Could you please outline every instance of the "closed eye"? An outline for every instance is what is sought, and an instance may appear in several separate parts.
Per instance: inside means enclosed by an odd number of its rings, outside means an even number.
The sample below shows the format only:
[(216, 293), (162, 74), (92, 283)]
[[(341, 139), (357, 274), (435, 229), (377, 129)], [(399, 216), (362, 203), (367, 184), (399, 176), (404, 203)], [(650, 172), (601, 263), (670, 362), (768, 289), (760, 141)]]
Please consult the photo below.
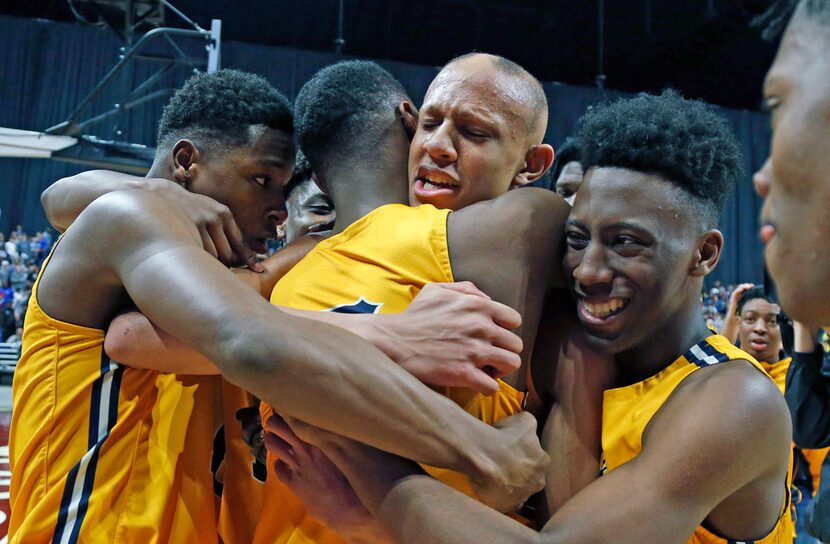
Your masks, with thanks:
[(568, 246), (572, 249), (577, 250), (581, 250), (586, 248), (588, 244), (588, 237), (581, 233), (572, 231), (566, 233), (566, 239)]

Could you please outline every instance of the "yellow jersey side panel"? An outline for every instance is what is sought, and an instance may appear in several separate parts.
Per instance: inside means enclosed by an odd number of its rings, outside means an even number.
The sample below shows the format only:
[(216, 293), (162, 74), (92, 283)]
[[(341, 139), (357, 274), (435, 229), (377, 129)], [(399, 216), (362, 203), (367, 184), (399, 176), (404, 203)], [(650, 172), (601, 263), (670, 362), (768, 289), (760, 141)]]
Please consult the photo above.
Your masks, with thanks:
[(225, 544), (243, 544), (253, 542), (254, 536), (260, 513), (264, 491), (264, 482), (255, 478), (253, 472), (254, 458), (243, 438), (241, 423), (236, 419), (236, 411), (254, 404), (254, 396), (229, 382), (222, 380), (225, 453), (223, 464), (223, 484), (219, 520), (219, 535)]
[[(631, 385), (605, 391), (603, 401), (602, 447), (606, 470), (611, 471), (637, 456), (642, 450), (642, 436), (648, 424), (667, 401), (678, 385), (693, 372), (706, 367), (738, 360), (748, 361), (760, 371), (766, 373), (761, 365), (748, 354), (731, 344), (724, 336), (713, 335), (700, 342), (662, 371), (651, 377)], [(781, 514), (773, 530), (763, 539), (754, 541), (755, 544), (793, 544), (794, 527), (790, 512), (790, 498), (789, 489), (791, 474), (788, 474), (785, 486), (785, 503), (782, 507)], [(699, 525), (692, 537), (688, 540), (688, 544), (725, 544), (732, 542), (714, 534)]]
[(204, 501), (204, 481), (209, 482), (209, 440), (206, 444), (198, 442), (203, 435), (210, 436), (213, 422), (211, 378), (187, 378), (127, 367), (109, 360), (103, 352), (104, 332), (51, 319), (39, 306), (37, 296), (38, 277), (28, 306), (21, 359), (17, 366), (13, 389), (14, 407), (10, 432), (10, 464), (12, 468), (10, 542), (114, 542), (120, 540), (151, 542), (185, 541), (216, 542), (215, 517), (212, 500)]
[[(446, 236), (447, 210), (438, 210), (430, 205), (412, 207), (394, 204), (378, 208), (351, 225), (340, 234), (320, 243), (278, 283), (271, 296), (273, 304), (308, 310), (324, 310), (348, 313), (398, 313), (404, 311), (427, 283), (453, 281)], [(256, 543), (340, 544), (343, 540), (305, 513), (304, 505), (271, 472), (266, 482), (261, 522), (257, 529)], [(500, 392), (489, 398), (463, 389), (445, 388), (442, 392), (476, 417), (489, 424), (522, 410), (524, 394), (502, 382)], [(441, 480), (471, 495), (472, 490), (465, 476), (447, 471), (440, 471)], [(262, 405), (263, 422), (272, 413), (269, 406)], [(269, 470), (276, 458), (269, 454)]]

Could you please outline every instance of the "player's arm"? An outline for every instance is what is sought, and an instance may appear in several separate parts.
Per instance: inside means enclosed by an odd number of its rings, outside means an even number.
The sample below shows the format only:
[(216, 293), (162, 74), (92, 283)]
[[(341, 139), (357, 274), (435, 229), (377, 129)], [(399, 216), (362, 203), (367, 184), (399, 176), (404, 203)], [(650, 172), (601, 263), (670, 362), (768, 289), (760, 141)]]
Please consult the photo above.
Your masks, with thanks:
[(529, 359), (545, 299), (551, 290), (566, 287), (561, 267), (563, 243), (563, 228), (570, 208), (565, 201), (550, 191), (540, 189), (525, 188), (509, 192), (493, 200), (481, 202), (449, 214), (447, 222), (448, 248), (455, 280), (470, 280), (494, 299), (516, 309), (523, 316), (523, 326), (518, 332), (525, 344), (523, 360)]
[[(501, 376), (515, 371), (520, 365), (521, 340), (510, 330), (522, 323), (518, 313), (506, 306), (489, 299), (469, 283), (430, 284), (421, 291), (402, 314), (358, 315), (279, 308), (287, 313), (340, 327), (363, 338), (379, 348), (390, 358), (423, 382), (429, 385), (467, 387), (485, 394), (494, 393), (499, 387), (492, 373)], [(109, 326), (105, 341), (105, 350), (111, 358), (130, 366), (184, 374), (213, 374), (219, 371), (202, 353), (156, 326), (143, 314), (132, 311), (116, 317)], [(268, 278), (275, 268), (266, 263), (267, 271), (261, 274), (248, 273), (244, 275), (259, 282), (259, 278)], [(440, 334), (426, 333), (434, 322), (445, 323)]]
[(299, 424), (294, 430), (303, 438), (317, 444), (344, 473), (361, 499), (400, 543), (436, 542), (445, 544), (495, 542), (566, 544), (604, 543), (637, 544), (654, 541), (663, 544), (683, 544), (716, 507), (738, 491), (760, 481), (774, 482), (763, 487), (769, 495), (754, 501), (751, 511), (754, 516), (763, 508), (770, 521), (764, 529), (754, 529), (760, 533), (771, 529), (783, 506), (789, 457), (790, 426), (786, 408), (774, 385), (750, 367), (729, 369), (727, 379), (703, 380), (675, 395), (648, 427), (642, 454), (588, 486), (558, 511), (539, 534), (425, 475), (414, 464)]
[(824, 353), (822, 346), (818, 342), (818, 330), (798, 322), (794, 322), (795, 343), (795, 352), (786, 377), (785, 397), (792, 417), (794, 441), (798, 447), (818, 449), (830, 445), (830, 390), (830, 381), (821, 371)]
[[(542, 486), (542, 469), (546, 457), (537, 443), (534, 424), (498, 430), (474, 419), (451, 401), (434, 392), (367, 343), (342, 329), (290, 316), (275, 309), (256, 292), (233, 278), (230, 272), (201, 248), (198, 232), (179, 210), (163, 200), (135, 191), (108, 194), (94, 202), (78, 220), (76, 236), (83, 240), (86, 228), (100, 229), (106, 224), (105, 238), (92, 249), (104, 275), (117, 277), (134, 303), (150, 320), (200, 351), (217, 365), (227, 379), (272, 405), (275, 411), (423, 463), (454, 469), (470, 475), (491, 504), (517, 503)], [(498, 469), (510, 459), (513, 469), (507, 473)]]
[(149, 178), (105, 170), (92, 170), (58, 180), (41, 193), (41, 202), (50, 224), (60, 232), (65, 231), (84, 209), (97, 198), (112, 191), (136, 189), (154, 190), (162, 184), (174, 184), (168, 180), (153, 178)]
[(192, 193), (177, 183), (163, 178), (150, 178), (103, 170), (92, 170), (59, 180), (46, 189), (41, 196), (41, 203), (51, 224), (62, 233), (87, 206), (100, 196), (116, 191), (140, 189), (159, 196), (173, 203), (186, 213), (198, 228), (203, 247), (225, 264), (242, 264), (257, 272), (262, 271), (254, 253), (245, 244), (241, 233), (228, 207), (206, 196)]

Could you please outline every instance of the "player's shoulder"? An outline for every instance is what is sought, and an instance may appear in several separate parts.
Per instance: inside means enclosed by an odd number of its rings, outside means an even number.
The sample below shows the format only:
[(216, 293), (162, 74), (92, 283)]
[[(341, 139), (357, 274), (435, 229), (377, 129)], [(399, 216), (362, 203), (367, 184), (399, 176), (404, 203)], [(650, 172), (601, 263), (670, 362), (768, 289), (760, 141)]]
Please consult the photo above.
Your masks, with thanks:
[(770, 377), (748, 360), (734, 359), (701, 369), (686, 378), (667, 401), (664, 407), (668, 415), (688, 421), (696, 421), (703, 425), (709, 424), (750, 443), (762, 444), (772, 435), (789, 434), (790, 418), (784, 398), (777, 386)]
[(474, 224), (476, 228), (489, 230), (503, 238), (511, 240), (524, 239), (530, 243), (534, 240), (547, 244), (550, 239), (559, 239), (571, 207), (558, 195), (546, 189), (527, 187), (517, 188), (495, 198), (471, 205), (450, 215), (451, 219), (458, 223), (466, 221)]
[(106, 193), (95, 200), (79, 215), (79, 219), (108, 219), (117, 224), (122, 222), (122, 218), (133, 220), (144, 215), (149, 221), (154, 210), (160, 210), (169, 206), (164, 200), (146, 191), (138, 190), (125, 190)]
[(116, 191), (105, 194), (95, 200), (79, 215), (72, 230), (80, 231), (100, 231), (106, 233), (111, 237), (120, 235), (125, 230), (136, 234), (145, 231), (156, 231), (166, 223), (179, 220), (183, 217), (182, 212), (172, 204), (161, 198), (146, 191), (136, 189), (132, 190)]

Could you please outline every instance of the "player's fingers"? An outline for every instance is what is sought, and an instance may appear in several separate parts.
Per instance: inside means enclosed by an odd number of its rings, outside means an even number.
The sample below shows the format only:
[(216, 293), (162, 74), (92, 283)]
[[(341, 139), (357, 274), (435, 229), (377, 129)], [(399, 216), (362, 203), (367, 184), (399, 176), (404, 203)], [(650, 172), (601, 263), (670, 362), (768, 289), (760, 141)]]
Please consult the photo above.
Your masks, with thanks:
[(296, 458), (302, 462), (310, 458), (308, 449), (309, 445), (299, 437), (285, 420), (281, 418), (277, 418), (273, 415), (269, 422), (274, 420), (269, 428), (270, 431), (290, 445)]
[(289, 466), (293, 470), (299, 469), (299, 464), (296, 458), (295, 459), (293, 448), (284, 440), (275, 434), (269, 432), (265, 434), (264, 443), (267, 450)]
[(519, 327), (522, 323), (521, 314), (514, 309), (504, 304), (490, 300), (485, 303), (484, 309), (491, 317), (496, 324), (507, 329), (514, 329)]
[(519, 369), (521, 365), (521, 359), (520, 355), (512, 351), (492, 346), (483, 348), (479, 351), (475, 366), (481, 369), (487, 371), (488, 374), (494, 377), (502, 377), (511, 374)]
[(221, 224), (215, 223), (211, 223), (206, 226), (206, 230), (211, 239), (216, 249), (219, 260), (227, 266), (233, 265), (234, 256)]
[(499, 390), (499, 383), (483, 369), (475, 368), (471, 368), (468, 372), (465, 373), (465, 380), (466, 384), (464, 386), (486, 396), (489, 396), (495, 393)]
[(284, 483), (288, 485), (291, 481), (293, 476), (293, 469), (286, 463), (281, 460), (276, 460), (273, 465), (274, 471), (279, 479)]
[(491, 298), (469, 281), (462, 281), (460, 282), (453, 282), (429, 284), (439, 288), (441, 288), (457, 292), (481, 297), (489, 299)]
[(204, 227), (199, 229), (199, 230), (202, 241), (203, 249), (214, 257), (218, 258), (218, 254), (216, 249), (210, 236)]
[(489, 341), (491, 345), (516, 354), (520, 354), (523, 350), (523, 342), (522, 338), (512, 331), (494, 324), (486, 332), (485, 338)]
[(265, 267), (258, 261), (255, 253), (245, 242), (241, 231), (231, 214), (223, 216), (223, 228), (229, 244), (238, 261), (245, 264), (251, 270), (257, 272), (263, 272)]

